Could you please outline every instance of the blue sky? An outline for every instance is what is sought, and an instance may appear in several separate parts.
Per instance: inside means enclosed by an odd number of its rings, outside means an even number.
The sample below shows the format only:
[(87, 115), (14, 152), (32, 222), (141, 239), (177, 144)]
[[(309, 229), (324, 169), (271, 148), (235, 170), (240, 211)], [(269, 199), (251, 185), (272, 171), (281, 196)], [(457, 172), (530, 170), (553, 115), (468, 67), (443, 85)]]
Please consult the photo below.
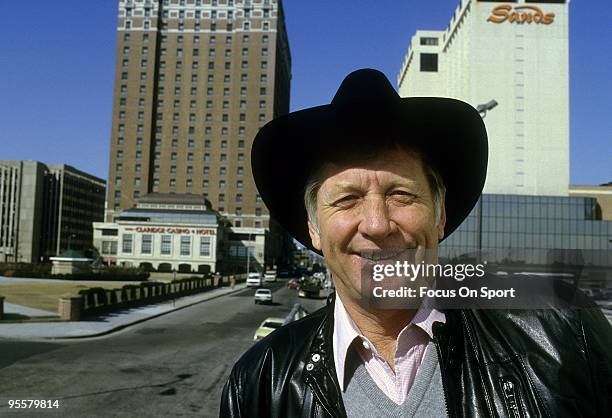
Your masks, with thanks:
[[(60, 0), (56, 1), (36, 0), (25, 5), (21, 2), (0, 2), (0, 12), (4, 19), (0, 29), (2, 43), (0, 47), (0, 159), (32, 159), (50, 163), (67, 163), (103, 178), (107, 178), (115, 52), (117, 4), (116, 0)], [(411, 37), (417, 29), (443, 29), (447, 24), (459, 0), (379, 0), (375, 2), (363, 0), (344, 0), (324, 1), (284, 0), (293, 63), (291, 105), (293, 110), (329, 102), (343, 77), (352, 70), (363, 67), (373, 67), (382, 70), (394, 82)], [(612, 25), (612, 5), (609, 0), (575, 1), (570, 2), (570, 101), (571, 179), (572, 184), (598, 184), (612, 180)]]

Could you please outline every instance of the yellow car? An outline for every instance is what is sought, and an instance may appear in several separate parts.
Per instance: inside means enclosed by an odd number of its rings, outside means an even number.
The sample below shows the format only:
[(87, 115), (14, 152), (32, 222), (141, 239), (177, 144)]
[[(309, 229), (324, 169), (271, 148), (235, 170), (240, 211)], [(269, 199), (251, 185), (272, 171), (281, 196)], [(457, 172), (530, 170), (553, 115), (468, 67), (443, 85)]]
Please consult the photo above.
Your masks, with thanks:
[(266, 336), (272, 332), (276, 329), (281, 327), (285, 320), (284, 318), (270, 317), (263, 321), (259, 327), (256, 331), (254, 335), (254, 341), (258, 341)]

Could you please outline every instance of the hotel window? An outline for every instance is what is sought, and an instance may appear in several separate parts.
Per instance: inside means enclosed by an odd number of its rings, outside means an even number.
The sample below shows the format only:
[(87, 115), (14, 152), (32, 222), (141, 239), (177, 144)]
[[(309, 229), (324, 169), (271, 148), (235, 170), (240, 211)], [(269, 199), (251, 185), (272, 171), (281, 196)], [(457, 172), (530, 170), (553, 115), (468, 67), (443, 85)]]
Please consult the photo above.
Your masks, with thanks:
[(199, 63), (197, 62), (193, 62), (192, 65), (192, 69), (198, 69), (199, 67)]
[(256, 203), (262, 203), (262, 199), (260, 195), (258, 193), (256, 196)]
[(244, 161), (244, 155), (243, 153), (239, 153), (237, 156), (238, 161)]
[(244, 168), (242, 166), (238, 166), (237, 169), (237, 175), (243, 175), (244, 173)]
[(161, 240), (160, 253), (163, 255), (170, 255), (172, 251), (172, 236), (170, 235), (163, 235), (161, 236)]
[(135, 157), (137, 160), (142, 158), (142, 151), (137, 151), (136, 150)]
[(235, 210), (235, 215), (237, 216), (241, 216), (242, 212), (242, 211), (241, 207), (236, 207)]
[(222, 107), (224, 108), (222, 109), (228, 109), (229, 107), (229, 101), (223, 101)]
[(172, 147), (174, 148), (178, 147), (178, 139), (172, 139), (171, 144)]
[(134, 167), (135, 172), (139, 173), (140, 171), (141, 173), (141, 164), (135, 164), (135, 169)]
[(204, 166), (203, 169), (203, 175), (208, 175), (210, 171), (210, 167), (208, 166)]
[(226, 49), (225, 52), (225, 56), (226, 58), (230, 58), (231, 56), (231, 49)]
[(227, 154), (223, 153), (221, 154), (220, 155), (220, 161), (227, 161)]
[(255, 211), (255, 215), (257, 216), (261, 216), (261, 208), (256, 208)]
[(205, 153), (203, 157), (203, 160), (206, 162), (210, 162), (211, 158), (209, 153)]
[(268, 35), (263, 35), (262, 38), (262, 43), (268, 43), (269, 38)]
[(123, 80), (127, 80), (128, 78), (128, 73), (126, 72), (122, 72), (121, 79)]
[(119, 117), (120, 119), (124, 119), (125, 117), (125, 111), (120, 111), (119, 113)]
[(236, 194), (236, 202), (242, 202), (242, 195), (243, 194), (240, 193)]
[(138, 119), (140, 120), (144, 120), (144, 112), (138, 112)]
[(193, 173), (193, 166), (187, 166), (186, 170), (186, 174), (188, 175), (192, 175)]
[(137, 177), (134, 179), (134, 183), (135, 187), (140, 187), (141, 185), (141, 179)]
[(223, 166), (221, 168), (220, 166), (219, 173), (221, 175), (226, 175), (226, 168), (227, 167)]
[(124, 143), (124, 138), (122, 137), (118, 137), (117, 140), (117, 144), (119, 145), (123, 145)]
[(170, 173), (172, 174), (176, 174), (177, 167), (175, 166), (177, 165), (172, 165), (170, 168)]
[(197, 82), (198, 78), (197, 74), (192, 74), (191, 79), (192, 82)]
[(225, 194), (221, 193), (218, 196), (218, 202), (224, 202)]
[(238, 140), (238, 148), (244, 148), (245, 146), (245, 141), (241, 139), (242, 140)]
[(261, 87), (260, 90), (260, 95), (266, 95), (266, 89), (265, 87)]
[(240, 90), (240, 94), (242, 95), (246, 95), (247, 93), (247, 88), (245, 87), (241, 87)]
[(224, 67), (225, 70), (230, 70), (231, 67), (231, 63), (229, 62), (225, 62)]
[(123, 234), (122, 237), (122, 253), (132, 253), (133, 249), (133, 235), (131, 234)]
[(267, 69), (267, 61), (262, 61), (261, 64), (261, 69)]
[(170, 179), (169, 184), (169, 186), (173, 188), (176, 187), (176, 180), (174, 179)]
[(221, 188), (225, 188), (226, 183), (225, 180), (219, 180), (218, 187)]
[(243, 188), (244, 183), (243, 180), (237, 180), (236, 185), (237, 188)]
[(420, 53), (420, 72), (438, 72), (438, 54), (424, 53)]
[(262, 48), (261, 53), (262, 56), (268, 56), (268, 49), (266, 48)]
[[(243, 27), (244, 30), (250, 30), (250, 22), (244, 22)], [(245, 10), (245, 17), (247, 17), (246, 15), (248, 11)]]
[(187, 179), (186, 182), (186, 186), (187, 188), (191, 188), (192, 186), (192, 179)]
[(142, 60), (141, 61), (141, 66), (142, 68), (146, 68), (148, 64), (148, 60), (144, 59)]
[(180, 255), (183, 256), (190, 256), (191, 254), (191, 236), (181, 236), (180, 239)]
[(211, 113), (207, 113), (205, 116), (205, 121), (209, 122), (212, 121), (212, 115)]
[(189, 139), (187, 144), (188, 148), (194, 148), (195, 144), (195, 143), (193, 139)]
[(242, 61), (241, 64), (241, 68), (244, 69), (248, 69), (248, 61)]
[[(221, 130), (221, 134), (222, 136), (226, 136), (228, 133), (228, 128), (226, 127), (222, 127)], [(227, 148), (227, 141), (222, 141), (221, 145), (223, 149), (224, 148)]]
[(178, 153), (174, 152), (172, 153), (171, 154), (171, 160), (176, 160), (177, 158), (177, 154)]
[(189, 161), (193, 161), (193, 153), (188, 153), (187, 156), (187, 160)]
[(267, 81), (267, 76), (266, 74), (262, 74), (260, 77), (260, 81), (263, 83), (266, 83)]
[(123, 168), (122, 164), (121, 163), (117, 163), (116, 166), (116, 170), (117, 172), (121, 172)]
[(264, 109), (266, 108), (266, 104), (265, 100), (263, 100), (259, 102), (259, 107), (260, 109)]
[(126, 42), (129, 42), (130, 40), (130, 35), (131, 34), (128, 33), (124, 34), (123, 40)]
[(202, 183), (202, 187), (207, 188), (208, 188), (209, 184), (209, 181), (207, 180), (203, 180)]
[(264, 22), (263, 25), (263, 30), (265, 31), (269, 30), (269, 22)]
[(143, 55), (148, 54), (149, 50), (149, 48), (145, 46), (143, 46), (142, 49), (142, 53)]
[(192, 55), (195, 56), (199, 56), (199, 49), (195, 48), (194, 48), (192, 52)]
[(158, 165), (154, 165), (153, 171), (155, 172), (153, 173), (159, 173), (160, 171), (160, 166)]
[(152, 240), (153, 236), (149, 234), (144, 234), (143, 236), (142, 234), (141, 249), (141, 253), (144, 254), (152, 254)]
[(206, 236), (202, 236), (201, 238), (200, 236), (200, 256), (205, 257), (210, 257), (211, 253), (211, 238)]
[(123, 157), (123, 152), (122, 150), (118, 150), (116, 154), (116, 158), (118, 159), (122, 159)]

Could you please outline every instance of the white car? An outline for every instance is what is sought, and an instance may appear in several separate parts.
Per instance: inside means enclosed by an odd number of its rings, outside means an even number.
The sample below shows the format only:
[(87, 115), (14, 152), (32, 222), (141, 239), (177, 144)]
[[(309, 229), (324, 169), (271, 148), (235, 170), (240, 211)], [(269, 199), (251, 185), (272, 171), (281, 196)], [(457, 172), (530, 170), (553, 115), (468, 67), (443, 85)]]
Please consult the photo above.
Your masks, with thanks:
[(272, 303), (273, 301), (272, 293), (270, 289), (257, 289), (255, 293), (254, 298), (254, 302), (255, 304), (262, 303)]
[(249, 273), (246, 281), (247, 287), (258, 287), (262, 285), (262, 279), (260, 273)]
[(265, 272), (264, 277), (264, 281), (267, 282), (276, 282), (276, 270), (269, 270)]

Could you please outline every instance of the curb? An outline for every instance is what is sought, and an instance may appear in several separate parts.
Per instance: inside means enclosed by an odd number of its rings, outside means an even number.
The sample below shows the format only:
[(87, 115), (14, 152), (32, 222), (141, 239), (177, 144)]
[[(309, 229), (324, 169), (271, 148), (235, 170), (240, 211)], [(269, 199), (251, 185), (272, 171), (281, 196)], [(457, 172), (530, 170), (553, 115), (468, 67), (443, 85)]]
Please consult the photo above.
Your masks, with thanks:
[(138, 319), (131, 322), (119, 325), (104, 331), (85, 335), (58, 337), (39, 337), (38, 340), (72, 340), (98, 337), (105, 336), (110, 334), (140, 323), (171, 313), (211, 300), (213, 300), (228, 295), (241, 291), (248, 287), (244, 287), (244, 288), (232, 290), (232, 291), (194, 302), (162, 312), (143, 318)]

